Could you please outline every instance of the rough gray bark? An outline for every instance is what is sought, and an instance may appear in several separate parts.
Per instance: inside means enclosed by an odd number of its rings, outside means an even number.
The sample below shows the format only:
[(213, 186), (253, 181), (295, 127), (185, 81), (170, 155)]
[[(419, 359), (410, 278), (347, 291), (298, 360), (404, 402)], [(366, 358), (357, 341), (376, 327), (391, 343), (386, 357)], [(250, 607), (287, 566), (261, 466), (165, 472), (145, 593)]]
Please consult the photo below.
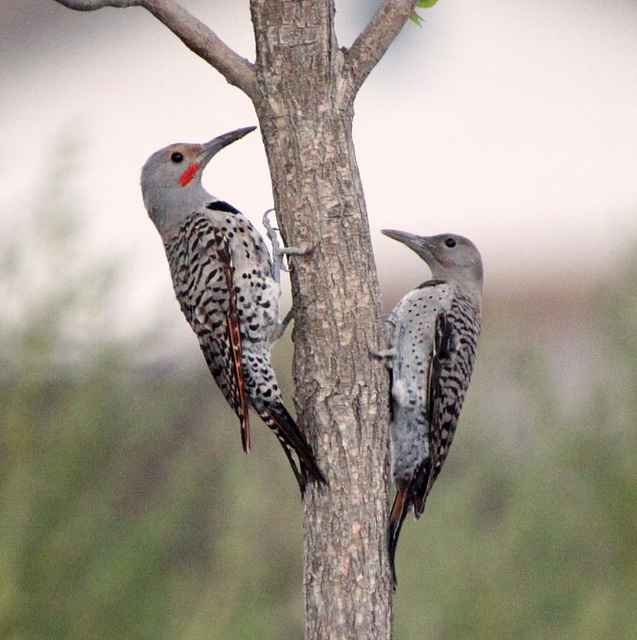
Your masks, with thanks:
[(295, 321), (295, 357), (296, 405), (301, 427), (308, 432), (331, 484), (329, 492), (312, 487), (305, 499), (305, 546), (306, 638), (390, 638), (392, 592), (384, 541), (387, 518), (387, 373), (369, 356), (369, 349), (383, 342), (378, 285), (369, 236), (363, 193), (352, 144), (352, 100), (343, 87), (344, 54), (338, 49), (333, 30), (333, 7), (327, 2), (278, 3), (256, 0), (251, 3), (257, 43), (256, 68), (260, 99), (255, 102), (271, 172), (275, 203), (288, 245), (311, 247), (311, 254), (295, 259), (292, 275)]
[(384, 322), (363, 194), (352, 141), (353, 102), (359, 88), (406, 21), (417, 0), (386, 0), (349, 51), (339, 49), (334, 30), (334, 0), (250, 0), (256, 44), (256, 59), (254, 65), (229, 50), (214, 33), (172, 0), (57, 0), (73, 9), (90, 10), (105, 6), (143, 6), (253, 100), (268, 159), (278, 220), (288, 246), (309, 247), (309, 254), (293, 258), (292, 284), (295, 318), (294, 341), (294, 371), (298, 420), (311, 442), (330, 483), (329, 489), (311, 485), (304, 498), (306, 629), (307, 640), (347, 639), (388, 640), (391, 636), (393, 594), (387, 554), (386, 530), (388, 517), (388, 380), (383, 365), (368, 354), (384, 346)]

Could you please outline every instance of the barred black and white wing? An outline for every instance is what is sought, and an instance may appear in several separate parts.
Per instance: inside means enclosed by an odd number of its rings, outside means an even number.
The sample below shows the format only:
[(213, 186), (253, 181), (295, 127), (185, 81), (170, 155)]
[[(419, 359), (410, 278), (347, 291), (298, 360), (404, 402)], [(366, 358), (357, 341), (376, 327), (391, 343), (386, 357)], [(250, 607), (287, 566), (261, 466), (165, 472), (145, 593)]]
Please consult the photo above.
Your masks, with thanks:
[(203, 215), (195, 213), (184, 222), (177, 236), (165, 244), (176, 296), (187, 320), (197, 336), (203, 355), (214, 378), (225, 398), (239, 418), (241, 424), (242, 446), (247, 453), (250, 449), (250, 426), (245, 384), (243, 375), (241, 333), (233, 275), (232, 255), (227, 238)]

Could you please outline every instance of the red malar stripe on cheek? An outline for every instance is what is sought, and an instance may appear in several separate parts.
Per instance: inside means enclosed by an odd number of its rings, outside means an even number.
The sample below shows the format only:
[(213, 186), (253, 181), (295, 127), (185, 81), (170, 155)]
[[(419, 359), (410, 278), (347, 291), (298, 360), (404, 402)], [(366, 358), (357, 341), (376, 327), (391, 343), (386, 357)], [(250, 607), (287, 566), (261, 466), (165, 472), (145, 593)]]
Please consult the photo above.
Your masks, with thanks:
[(186, 186), (192, 179), (196, 173), (199, 167), (199, 163), (191, 163), (187, 168), (182, 174), (179, 179), (179, 184), (182, 186)]

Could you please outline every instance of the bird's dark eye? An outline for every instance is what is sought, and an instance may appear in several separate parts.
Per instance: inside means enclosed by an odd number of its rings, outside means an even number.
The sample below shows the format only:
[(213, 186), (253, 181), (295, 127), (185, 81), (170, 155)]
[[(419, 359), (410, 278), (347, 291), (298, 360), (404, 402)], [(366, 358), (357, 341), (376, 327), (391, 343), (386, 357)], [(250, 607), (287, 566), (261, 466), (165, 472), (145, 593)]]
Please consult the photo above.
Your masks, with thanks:
[(455, 239), (451, 237), (449, 237), (445, 240), (445, 244), (448, 248), (452, 248), (455, 247), (457, 243)]
[(173, 152), (171, 156), (171, 160), (175, 163), (181, 163), (183, 160), (183, 154), (180, 152)]

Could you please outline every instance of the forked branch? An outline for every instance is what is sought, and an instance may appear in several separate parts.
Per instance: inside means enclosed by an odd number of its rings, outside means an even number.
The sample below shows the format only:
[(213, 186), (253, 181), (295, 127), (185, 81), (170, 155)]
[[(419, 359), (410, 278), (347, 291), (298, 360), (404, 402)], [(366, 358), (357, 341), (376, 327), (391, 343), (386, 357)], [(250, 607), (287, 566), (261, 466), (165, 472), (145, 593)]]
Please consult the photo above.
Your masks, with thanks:
[(96, 10), (107, 6), (121, 8), (136, 6), (144, 7), (184, 42), (186, 46), (206, 61), (224, 76), (229, 83), (241, 89), (253, 100), (256, 96), (256, 78), (252, 64), (231, 49), (208, 27), (197, 19), (174, 0), (55, 0), (68, 8), (83, 11)]
[(346, 65), (346, 70), (348, 74), (345, 90), (348, 98), (353, 99), (369, 74), (379, 61), (403, 27), (416, 6), (417, 0), (385, 0), (345, 55)]

